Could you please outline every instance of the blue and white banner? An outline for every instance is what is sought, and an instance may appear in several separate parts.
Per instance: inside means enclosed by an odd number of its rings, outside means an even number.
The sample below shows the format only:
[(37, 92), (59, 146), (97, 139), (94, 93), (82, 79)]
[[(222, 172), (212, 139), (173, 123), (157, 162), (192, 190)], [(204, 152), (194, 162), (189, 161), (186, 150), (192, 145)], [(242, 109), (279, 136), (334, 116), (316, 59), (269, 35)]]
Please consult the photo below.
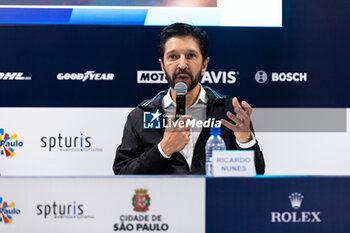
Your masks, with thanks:
[(181, 15), (181, 21), (184, 22), (204, 26), (257, 26), (282, 27), (282, 0), (204, 0), (187, 1), (171, 0), (170, 1), (138, 0), (127, 1), (123, 0), (87, 0), (83, 1), (69, 0), (0, 0), (0, 24), (51, 24), (119, 25), (143, 25), (147, 26), (166, 25), (179, 21), (179, 15)]

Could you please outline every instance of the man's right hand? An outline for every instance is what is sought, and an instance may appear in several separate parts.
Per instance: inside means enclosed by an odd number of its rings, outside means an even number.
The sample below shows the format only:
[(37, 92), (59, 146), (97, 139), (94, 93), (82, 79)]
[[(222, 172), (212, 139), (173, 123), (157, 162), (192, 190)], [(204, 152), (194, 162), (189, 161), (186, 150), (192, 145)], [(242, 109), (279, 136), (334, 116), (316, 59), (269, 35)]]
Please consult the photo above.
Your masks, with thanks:
[[(183, 122), (183, 125), (186, 126), (186, 122), (188, 119), (192, 119), (191, 117), (187, 116), (182, 116), (177, 120), (175, 122), (175, 117), (173, 117), (170, 123), (171, 123), (165, 130), (163, 138), (160, 143), (161, 148), (166, 155), (170, 157), (173, 153), (181, 151), (188, 143), (190, 139), (190, 133), (191, 135), (190, 127), (180, 127), (180, 122)], [(176, 126), (173, 125), (177, 122)]]

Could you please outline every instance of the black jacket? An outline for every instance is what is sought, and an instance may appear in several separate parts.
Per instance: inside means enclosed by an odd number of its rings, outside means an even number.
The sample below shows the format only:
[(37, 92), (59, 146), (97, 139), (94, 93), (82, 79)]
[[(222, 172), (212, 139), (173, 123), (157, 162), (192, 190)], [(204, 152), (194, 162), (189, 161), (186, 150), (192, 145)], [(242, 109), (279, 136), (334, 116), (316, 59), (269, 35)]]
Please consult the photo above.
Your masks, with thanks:
[[(205, 144), (210, 135), (210, 128), (203, 128), (195, 145), (191, 168), (190, 170), (186, 160), (179, 152), (173, 153), (170, 159), (164, 158), (158, 149), (158, 143), (162, 140), (164, 132), (164, 128), (158, 129), (143, 129), (143, 111), (159, 111), (164, 114), (162, 107), (162, 98), (167, 94), (167, 89), (158, 93), (154, 98), (144, 101), (129, 114), (124, 129), (122, 141), (121, 145), (117, 148), (115, 160), (113, 166), (114, 174), (205, 174)], [(232, 97), (226, 96), (219, 93), (208, 87), (204, 86), (208, 97), (207, 108), (207, 118), (214, 118), (218, 120), (223, 118), (228, 120), (226, 113), (228, 111), (234, 112), (232, 104)], [(223, 126), (221, 128), (221, 135), (224, 140), (228, 150), (243, 150), (237, 145), (234, 133), (229, 129)], [(244, 150), (255, 150), (255, 164), (257, 174), (264, 174), (265, 166), (263, 155), (259, 147), (258, 142), (252, 147)], [(253, 133), (252, 124), (251, 129)]]

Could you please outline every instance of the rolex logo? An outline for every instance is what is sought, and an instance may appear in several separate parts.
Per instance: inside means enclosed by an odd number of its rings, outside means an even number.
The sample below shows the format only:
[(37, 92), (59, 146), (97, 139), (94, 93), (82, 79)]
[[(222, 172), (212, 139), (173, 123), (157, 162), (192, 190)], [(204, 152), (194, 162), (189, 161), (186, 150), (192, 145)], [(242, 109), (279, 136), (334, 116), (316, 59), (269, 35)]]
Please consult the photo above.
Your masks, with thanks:
[(304, 196), (299, 193), (296, 192), (289, 195), (289, 197), (292, 208), (296, 210), (299, 209), (302, 203), (302, 201), (304, 197)]
[(284, 212), (276, 211), (272, 211), (271, 214), (271, 223), (318, 223), (322, 222), (321, 217), (320, 218), (321, 212), (319, 211), (300, 211), (299, 208), (300, 208), (304, 197), (301, 193), (295, 192), (293, 193), (292, 193), (288, 196), (292, 207), (295, 211), (282, 211)]

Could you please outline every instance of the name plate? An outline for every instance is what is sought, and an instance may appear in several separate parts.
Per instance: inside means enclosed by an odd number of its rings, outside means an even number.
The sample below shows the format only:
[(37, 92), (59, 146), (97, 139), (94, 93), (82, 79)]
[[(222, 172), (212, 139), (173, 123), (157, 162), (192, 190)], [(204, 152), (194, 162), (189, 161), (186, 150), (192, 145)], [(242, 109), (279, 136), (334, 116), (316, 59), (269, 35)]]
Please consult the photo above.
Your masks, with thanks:
[(256, 174), (254, 158), (254, 150), (227, 150), (223, 151), (213, 151), (213, 177), (230, 177), (234, 176), (247, 177), (255, 176)]

